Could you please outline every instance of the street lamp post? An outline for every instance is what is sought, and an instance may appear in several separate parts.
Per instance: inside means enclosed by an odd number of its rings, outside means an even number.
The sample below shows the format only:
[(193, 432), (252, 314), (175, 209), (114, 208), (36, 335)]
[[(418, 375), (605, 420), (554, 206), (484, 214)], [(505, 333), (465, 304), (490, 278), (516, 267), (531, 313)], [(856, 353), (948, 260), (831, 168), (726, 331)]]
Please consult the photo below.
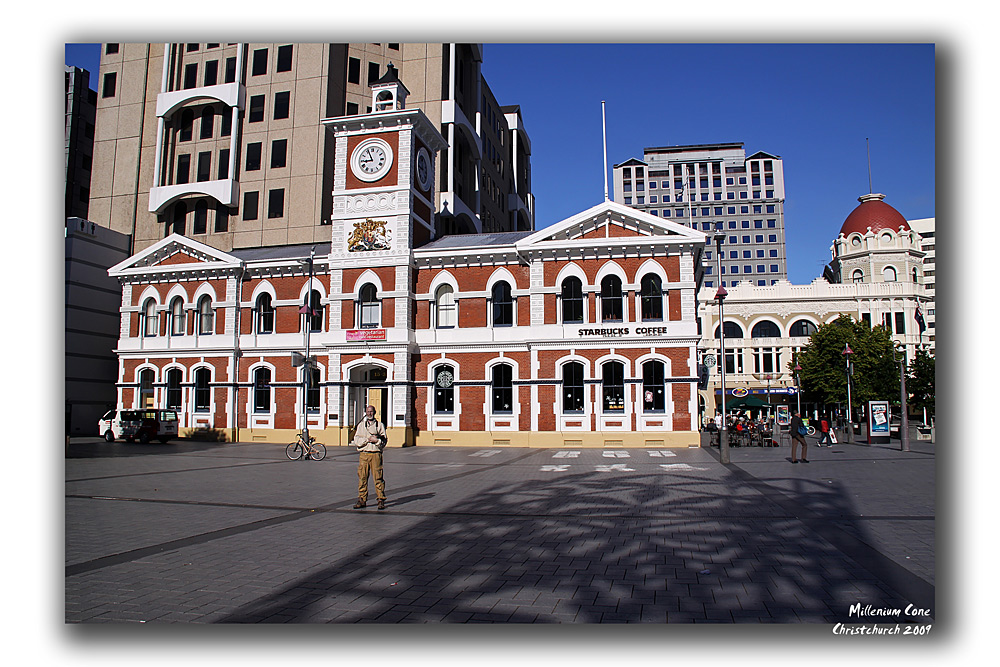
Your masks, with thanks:
[(908, 428), (908, 410), (907, 401), (905, 363), (906, 357), (905, 350), (898, 350), (902, 353), (899, 360), (900, 368), (901, 416), (900, 429), (901, 451), (909, 452), (910, 448)]
[(770, 418), (772, 412), (771, 397), (770, 386), (770, 382), (772, 378), (772, 374), (768, 373), (765, 376), (767, 386), (768, 418)]
[[(305, 359), (302, 367), (303, 371), (302, 409), (303, 419), (303, 434), (305, 443), (309, 444), (308, 407), (308, 394), (313, 366), (310, 359), (310, 344), (311, 318), (316, 315), (312, 308), (312, 283), (314, 271), (314, 264), (315, 248), (312, 248), (308, 260), (299, 260), (308, 266), (308, 280), (306, 292), (306, 303), (298, 310), (305, 315)], [(302, 459), (307, 460), (308, 456)]]
[(728, 295), (721, 283), (721, 244), (725, 234), (715, 234), (714, 238), (717, 246), (717, 257), (719, 269), (719, 278), (720, 283), (716, 295), (719, 305), (720, 361), (718, 365), (720, 372), (721, 406), (722, 422), (720, 433), (720, 462), (727, 465), (730, 461), (726, 410), (725, 355), (724, 298)]
[(797, 407), (797, 411), (801, 416), (801, 396), (800, 379), (799, 374), (802, 369), (800, 365), (797, 362), (795, 368), (794, 366), (795, 378), (796, 391)]
[(847, 443), (853, 443), (853, 421), (851, 411), (852, 401), (851, 403), (850, 360), (850, 355), (854, 353), (846, 343), (842, 354), (845, 358), (845, 368), (847, 380)]

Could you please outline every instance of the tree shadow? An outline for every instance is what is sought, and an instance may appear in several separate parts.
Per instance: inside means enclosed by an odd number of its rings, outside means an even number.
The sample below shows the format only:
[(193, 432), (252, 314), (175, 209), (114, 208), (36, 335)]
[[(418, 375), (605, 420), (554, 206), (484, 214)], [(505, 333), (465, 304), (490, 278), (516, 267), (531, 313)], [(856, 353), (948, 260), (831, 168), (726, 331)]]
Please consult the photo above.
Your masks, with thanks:
[[(893, 562), (866, 555), (863, 525), (856, 521), (849, 534), (833, 525), (858, 516), (846, 491), (836, 484), (800, 480), (781, 492), (737, 469), (729, 467), (723, 479), (693, 469), (667, 473), (612, 476), (614, 472), (558, 473), (551, 478), (498, 484), (395, 533), (387, 535), (218, 620), (223, 623), (290, 622), (399, 622), (610, 623), (625, 622), (812, 623), (901, 621), (907, 618), (860, 618), (849, 614), (851, 605), (903, 610), (911, 602), (933, 609), (933, 586), (928, 600), (908, 599), (898, 591), (906, 586)], [(398, 505), (435, 494), (423, 494), (394, 501)]]
[(152, 443), (146, 444), (118, 441), (109, 443), (104, 441), (81, 443), (74, 443), (67, 448), (65, 458), (69, 459), (88, 458), (107, 458), (154, 455), (195, 453), (209, 451), (221, 451), (227, 446), (232, 446), (232, 442), (181, 440), (169, 440), (165, 443)]

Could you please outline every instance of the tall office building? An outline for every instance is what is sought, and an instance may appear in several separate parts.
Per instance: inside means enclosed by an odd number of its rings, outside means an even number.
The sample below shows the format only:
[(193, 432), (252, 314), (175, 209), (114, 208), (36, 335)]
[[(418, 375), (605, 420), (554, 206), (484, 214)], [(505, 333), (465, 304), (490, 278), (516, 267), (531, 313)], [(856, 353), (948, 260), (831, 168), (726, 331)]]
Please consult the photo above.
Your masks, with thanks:
[(935, 332), (936, 310), (935, 296), (936, 274), (936, 253), (935, 224), (936, 218), (925, 218), (907, 221), (910, 227), (920, 235), (921, 249), (926, 253), (922, 261), (922, 270), (923, 282), (930, 299), (925, 305), (926, 310), (923, 315), (927, 329), (924, 334), (931, 347), (935, 347), (936, 337)]
[(77, 67), (66, 66), (65, 74), (65, 217), (87, 218), (90, 193), (97, 95), (89, 86), (90, 72)]
[(436, 172), (435, 235), (534, 230), (534, 218), (530, 179), (530, 143), (517, 107), (499, 106), (481, 74), (481, 44), (292, 44), (264, 43), (108, 44), (102, 44), (90, 219), (132, 236), (134, 253), (177, 231), (222, 250), (328, 242), (333, 209), (334, 156), (332, 143), (321, 119), (371, 112), (370, 85), (388, 74), (390, 62), (407, 88), (409, 107), (421, 109), (449, 142)]
[(756, 286), (770, 285), (787, 278), (785, 239), (783, 164), (780, 157), (762, 151), (746, 157), (742, 142), (645, 148), (642, 161), (634, 158), (614, 166), (614, 201), (683, 224), (711, 236), (717, 232), (723, 232), (721, 275), (713, 275), (719, 270), (713, 249), (706, 249), (704, 286), (733, 286), (744, 281)]

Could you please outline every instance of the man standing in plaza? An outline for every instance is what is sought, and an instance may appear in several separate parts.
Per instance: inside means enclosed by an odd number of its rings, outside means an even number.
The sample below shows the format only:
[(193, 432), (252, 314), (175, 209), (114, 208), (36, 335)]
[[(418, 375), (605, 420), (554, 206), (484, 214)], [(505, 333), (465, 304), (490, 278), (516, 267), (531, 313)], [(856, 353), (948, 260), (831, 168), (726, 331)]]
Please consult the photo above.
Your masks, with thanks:
[(359, 481), (358, 500), (353, 508), (357, 509), (366, 507), (368, 491), (368, 478), (370, 474), (374, 480), (374, 484), (378, 501), (378, 510), (385, 509), (385, 485), (383, 477), (383, 458), (382, 453), (387, 441), (385, 426), (375, 416), (375, 407), (368, 404), (365, 416), (357, 425), (353, 443), (359, 452), (359, 460), (358, 475)]
[(807, 457), (807, 444), (805, 439), (805, 435), (807, 431), (802, 420), (799, 412), (795, 410), (790, 426), (791, 448), (791, 463), (795, 464), (799, 461), (796, 457), (798, 445), (802, 446), (802, 462), (808, 463)]

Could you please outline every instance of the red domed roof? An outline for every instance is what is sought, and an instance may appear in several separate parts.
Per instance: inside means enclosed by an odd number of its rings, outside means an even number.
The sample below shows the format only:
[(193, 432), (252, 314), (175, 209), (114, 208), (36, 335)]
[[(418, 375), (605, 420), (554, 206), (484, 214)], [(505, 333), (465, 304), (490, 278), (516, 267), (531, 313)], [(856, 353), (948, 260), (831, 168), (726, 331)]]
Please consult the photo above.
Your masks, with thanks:
[(898, 233), (900, 226), (909, 232), (910, 228), (904, 217), (895, 209), (882, 201), (884, 194), (868, 194), (859, 197), (860, 204), (852, 211), (843, 224), (840, 233), (846, 236), (854, 232), (865, 234), (869, 226), (874, 233), (881, 229), (890, 229)]

